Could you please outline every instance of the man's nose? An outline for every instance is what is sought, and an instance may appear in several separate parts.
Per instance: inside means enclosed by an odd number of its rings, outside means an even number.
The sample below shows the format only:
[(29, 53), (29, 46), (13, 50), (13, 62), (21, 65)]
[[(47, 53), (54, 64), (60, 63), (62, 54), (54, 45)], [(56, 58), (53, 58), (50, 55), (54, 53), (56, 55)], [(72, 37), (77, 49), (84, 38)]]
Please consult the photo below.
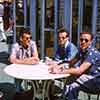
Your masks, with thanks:
[(86, 43), (86, 41), (84, 40), (81, 42)]

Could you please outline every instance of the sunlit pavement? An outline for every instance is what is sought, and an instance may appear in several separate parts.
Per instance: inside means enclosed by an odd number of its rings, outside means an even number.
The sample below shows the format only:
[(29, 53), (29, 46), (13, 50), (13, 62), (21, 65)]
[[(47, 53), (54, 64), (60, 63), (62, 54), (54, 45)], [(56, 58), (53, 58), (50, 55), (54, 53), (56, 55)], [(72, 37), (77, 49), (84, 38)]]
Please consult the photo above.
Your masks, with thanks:
[(10, 77), (3, 72), (3, 70), (8, 64), (8, 58), (9, 52), (8, 48), (9, 48), (8, 44), (5, 43), (7, 42), (0, 42), (0, 82), (8, 82), (13, 83), (14, 82), (13, 78)]
[(14, 83), (14, 79), (11, 77), (5, 74), (3, 70), (8, 64), (8, 59), (7, 61), (9, 53), (9, 49), (7, 48), (9, 48), (8, 44), (5, 43), (7, 42), (0, 42), (0, 91), (2, 91), (4, 96), (3, 97), (4, 100), (11, 100), (15, 92)]

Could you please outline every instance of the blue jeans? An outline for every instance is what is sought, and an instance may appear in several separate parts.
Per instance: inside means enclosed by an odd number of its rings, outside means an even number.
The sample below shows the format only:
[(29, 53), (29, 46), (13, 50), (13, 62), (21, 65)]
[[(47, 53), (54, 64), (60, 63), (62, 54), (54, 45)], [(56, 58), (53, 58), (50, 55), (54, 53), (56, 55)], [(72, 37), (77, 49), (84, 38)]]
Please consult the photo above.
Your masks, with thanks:
[(100, 89), (100, 78), (97, 78), (90, 75), (82, 74), (84, 75), (82, 75), (75, 80), (75, 81), (68, 85), (66, 85), (64, 89), (65, 89), (63, 95), (63, 100), (78, 100), (78, 94), (80, 90), (85, 91), (99, 91)]

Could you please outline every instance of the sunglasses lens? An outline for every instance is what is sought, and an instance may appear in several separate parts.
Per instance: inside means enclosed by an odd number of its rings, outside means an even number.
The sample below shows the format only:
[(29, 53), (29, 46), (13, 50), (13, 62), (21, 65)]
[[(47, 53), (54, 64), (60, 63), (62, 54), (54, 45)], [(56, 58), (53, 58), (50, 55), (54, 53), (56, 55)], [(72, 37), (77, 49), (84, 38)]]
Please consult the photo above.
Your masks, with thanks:
[(83, 42), (83, 41), (88, 42), (88, 39), (85, 39), (81, 38), (80, 41)]
[(32, 37), (26, 37), (27, 40), (32, 39)]
[(85, 39), (86, 42), (89, 42), (87, 41), (89, 40)]

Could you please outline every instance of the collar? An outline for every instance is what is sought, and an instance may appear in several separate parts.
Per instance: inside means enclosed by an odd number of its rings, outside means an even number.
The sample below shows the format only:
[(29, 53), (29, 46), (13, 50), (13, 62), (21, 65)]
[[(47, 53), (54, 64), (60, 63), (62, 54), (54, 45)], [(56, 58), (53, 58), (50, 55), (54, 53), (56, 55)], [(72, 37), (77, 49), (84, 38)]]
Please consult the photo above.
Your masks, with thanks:
[(19, 45), (21, 49), (25, 49), (28, 50), (30, 46), (30, 42), (29, 44), (27, 48), (26, 48), (20, 43)]
[(66, 49), (69, 43), (68, 39), (65, 44), (65, 47)]

